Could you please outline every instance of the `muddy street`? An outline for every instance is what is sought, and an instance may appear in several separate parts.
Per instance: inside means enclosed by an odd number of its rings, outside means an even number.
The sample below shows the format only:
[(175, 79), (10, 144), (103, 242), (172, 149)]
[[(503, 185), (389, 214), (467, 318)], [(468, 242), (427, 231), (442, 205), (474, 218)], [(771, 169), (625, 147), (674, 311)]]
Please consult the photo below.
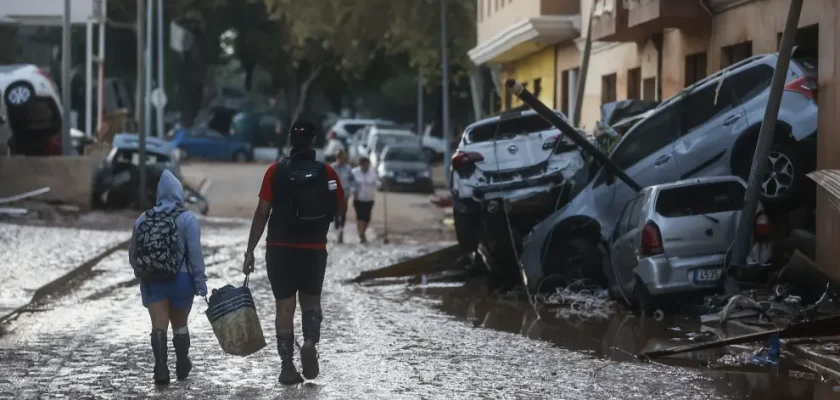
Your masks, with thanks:
[[(446, 310), (448, 300), (419, 294), (402, 285), (362, 286), (341, 283), (363, 269), (382, 266), (402, 258), (426, 252), (441, 244), (361, 246), (354, 243), (330, 247), (330, 261), (324, 291), (325, 323), (322, 344), (322, 374), (316, 381), (297, 387), (285, 388), (278, 385), (279, 362), (274, 346), (273, 301), (263, 266), (258, 260), (256, 275), (251, 281), (269, 346), (245, 359), (223, 354), (203, 313), (206, 306), (197, 299), (190, 320), (196, 369), (189, 380), (158, 389), (151, 384), (152, 359), (148, 345), (149, 322), (124, 251), (118, 251), (94, 267), (89, 277), (68, 292), (19, 315), (5, 326), (5, 335), (0, 338), (0, 396), (11, 398), (132, 398), (152, 396), (166, 398), (357, 398), (361, 399), (484, 398), (646, 399), (663, 398), (725, 398), (739, 393), (722, 380), (688, 368), (631, 362), (628, 358), (618, 363), (602, 358), (602, 354), (499, 330), (497, 326), (477, 326)], [(210, 288), (241, 282), (240, 262), (247, 226), (206, 230), (204, 236)]]

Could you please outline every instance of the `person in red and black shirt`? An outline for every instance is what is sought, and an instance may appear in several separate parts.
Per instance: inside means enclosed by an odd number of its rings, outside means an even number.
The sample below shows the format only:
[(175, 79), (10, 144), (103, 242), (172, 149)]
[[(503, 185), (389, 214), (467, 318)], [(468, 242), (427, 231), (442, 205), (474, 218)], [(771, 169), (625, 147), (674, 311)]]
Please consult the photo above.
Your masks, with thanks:
[(293, 384), (304, 381), (293, 365), (295, 297), (297, 293), (301, 307), (304, 343), (300, 350), (304, 378), (314, 379), (319, 371), (315, 346), (319, 341), (322, 316), (320, 299), (327, 261), (326, 237), (332, 218), (325, 219), (326, 226), (317, 222), (294, 225), (283, 222), (283, 211), (289, 206), (288, 193), (282, 191), (292, 187), (285, 184), (291, 175), (289, 171), (303, 170), (305, 178), (324, 171), (324, 196), (336, 196), (334, 212), (340, 215), (346, 212), (347, 204), (338, 174), (328, 165), (315, 161), (315, 151), (311, 148), (315, 135), (315, 126), (307, 121), (298, 121), (293, 125), (289, 135), (289, 141), (292, 147), (289, 157), (270, 166), (265, 174), (259, 196), (259, 202), (254, 215), (242, 271), (249, 275), (254, 269), (254, 251), (268, 223), (266, 258), (266, 269), (275, 299), (277, 312), (275, 321), (281, 365), (280, 383)]

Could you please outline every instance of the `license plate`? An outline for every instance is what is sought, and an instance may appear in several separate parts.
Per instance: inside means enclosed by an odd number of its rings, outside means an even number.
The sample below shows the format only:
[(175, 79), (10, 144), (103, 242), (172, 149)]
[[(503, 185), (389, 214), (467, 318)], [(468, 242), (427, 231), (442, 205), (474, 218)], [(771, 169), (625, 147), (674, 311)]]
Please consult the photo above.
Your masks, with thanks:
[(414, 183), (415, 179), (411, 177), (400, 177), (395, 180), (399, 183)]
[(722, 269), (701, 269), (695, 271), (695, 282), (714, 282), (720, 280), (722, 276)]

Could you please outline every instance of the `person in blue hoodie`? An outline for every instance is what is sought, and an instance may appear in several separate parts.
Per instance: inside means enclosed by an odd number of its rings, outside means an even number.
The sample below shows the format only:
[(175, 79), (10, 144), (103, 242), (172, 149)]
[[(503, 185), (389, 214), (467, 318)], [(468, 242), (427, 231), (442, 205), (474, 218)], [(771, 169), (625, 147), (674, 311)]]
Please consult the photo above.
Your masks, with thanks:
[[(169, 384), (170, 374), (167, 364), (167, 327), (172, 324), (173, 336), (172, 341), (177, 359), (176, 364), (176, 375), (179, 380), (186, 379), (193, 366), (189, 358), (190, 337), (187, 322), (195, 295), (205, 296), (207, 292), (205, 266), (200, 239), (200, 229), (198, 220), (194, 214), (184, 209), (184, 189), (179, 180), (169, 171), (163, 171), (158, 184), (156, 203), (152, 210), (157, 213), (184, 210), (174, 219), (177, 230), (177, 240), (180, 253), (175, 257), (182, 260), (177, 275), (172, 280), (145, 282), (141, 280), (140, 288), (143, 305), (148, 309), (152, 324), (151, 343), (155, 361), (154, 380), (157, 384)], [(134, 268), (138, 249), (137, 238), (138, 227), (146, 218), (146, 212), (135, 223), (129, 249), (130, 263)]]

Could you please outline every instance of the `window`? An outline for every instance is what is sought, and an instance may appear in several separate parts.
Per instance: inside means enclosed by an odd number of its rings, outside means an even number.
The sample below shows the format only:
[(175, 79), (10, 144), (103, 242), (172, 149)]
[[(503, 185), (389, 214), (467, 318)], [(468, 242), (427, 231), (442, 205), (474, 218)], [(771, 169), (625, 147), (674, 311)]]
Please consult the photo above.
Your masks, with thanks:
[(746, 41), (735, 45), (727, 46), (722, 48), (721, 68), (725, 68), (735, 64), (752, 56), (752, 41)]
[(676, 129), (675, 116), (680, 107), (678, 102), (663, 109), (640, 123), (632, 129), (618, 145), (610, 157), (612, 161), (616, 163), (619, 168), (625, 170), (662, 148), (668, 145), (673, 141)]
[(470, 143), (489, 141), (495, 139), (500, 140), (509, 139), (517, 136), (540, 132), (552, 131), (556, 132), (556, 128), (537, 114), (507, 119), (497, 123), (487, 123), (476, 126), (467, 132)]
[(540, 96), (542, 87), (541, 86), (541, 78), (538, 78), (534, 80), (534, 85), (533, 92), (532, 92), (535, 97), (539, 97)]
[(726, 80), (731, 80), (734, 86), (735, 92), (738, 98), (743, 103), (752, 99), (770, 87), (774, 72), (774, 68), (764, 64), (760, 64), (741, 71), (733, 75), (726, 77)]
[(572, 69), (564, 70), (561, 75), (563, 86), (562, 85), (561, 102), (561, 110), (565, 115), (571, 119), (575, 107), (574, 103), (577, 89), (577, 84), (579, 73), (579, 68), (574, 68)]
[(645, 202), (645, 198), (644, 194), (639, 194), (636, 198), (633, 206), (630, 211), (630, 216), (628, 220), (628, 225), (627, 232), (639, 226), (640, 222), (641, 212)]
[(706, 77), (707, 65), (707, 56), (705, 52), (685, 56), (685, 64), (684, 87), (690, 86)]
[(657, 213), (667, 218), (673, 218), (697, 215), (712, 214), (722, 212), (738, 211), (742, 209), (746, 190), (742, 184), (734, 181), (726, 181), (686, 186), (663, 190), (657, 197), (655, 209)]
[(366, 126), (367, 125), (359, 124), (348, 124), (344, 126), (344, 128), (351, 137), (353, 135), (358, 131)]
[(602, 76), (602, 96), (601, 100), (602, 104), (608, 103), (616, 101), (616, 74), (615, 73), (611, 74)]
[(641, 67), (628, 70), (627, 79), (627, 99), (641, 99)]
[(732, 86), (734, 79), (731, 77), (725, 77), (720, 87), (719, 94), (717, 91), (720, 80), (713, 81), (703, 87), (696, 90), (687, 96), (683, 101), (682, 112), (680, 120), (682, 134), (687, 134), (699, 126), (731, 110), (736, 102), (734, 98)]
[(643, 84), (643, 100), (656, 101), (656, 77), (651, 77), (653, 78), (648, 78), (644, 79)]

